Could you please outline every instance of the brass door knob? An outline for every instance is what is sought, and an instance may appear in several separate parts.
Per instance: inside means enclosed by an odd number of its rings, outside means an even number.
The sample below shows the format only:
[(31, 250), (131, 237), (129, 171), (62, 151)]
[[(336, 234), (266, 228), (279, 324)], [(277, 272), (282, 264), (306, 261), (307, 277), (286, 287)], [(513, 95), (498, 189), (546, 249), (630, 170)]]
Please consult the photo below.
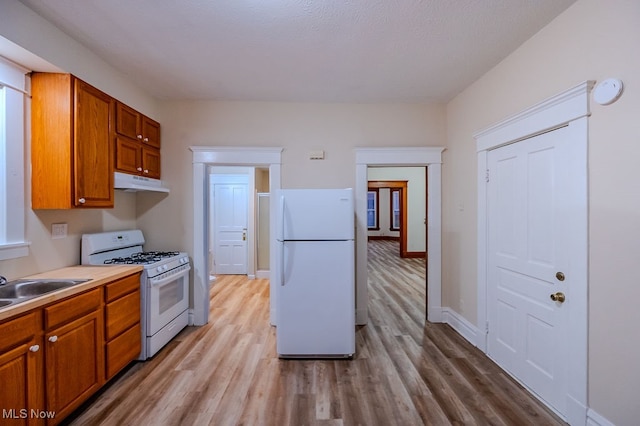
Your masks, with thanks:
[(564, 302), (566, 298), (563, 292), (557, 292), (555, 293), (550, 295), (551, 300), (555, 302), (563, 303)]
[(565, 280), (565, 276), (563, 272), (557, 272), (555, 276), (556, 276), (556, 279), (560, 281), (564, 281)]

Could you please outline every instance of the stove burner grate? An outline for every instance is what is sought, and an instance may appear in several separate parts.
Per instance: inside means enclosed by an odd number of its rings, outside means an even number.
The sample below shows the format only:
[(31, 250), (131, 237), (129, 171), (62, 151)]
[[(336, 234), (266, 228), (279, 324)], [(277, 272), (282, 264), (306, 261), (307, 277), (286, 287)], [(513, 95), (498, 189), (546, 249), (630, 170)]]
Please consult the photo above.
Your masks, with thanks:
[(168, 258), (173, 257), (179, 255), (179, 252), (175, 251), (152, 251), (148, 252), (143, 252), (135, 253), (127, 257), (118, 257), (110, 259), (105, 260), (103, 264), (151, 264), (160, 261), (164, 258)]

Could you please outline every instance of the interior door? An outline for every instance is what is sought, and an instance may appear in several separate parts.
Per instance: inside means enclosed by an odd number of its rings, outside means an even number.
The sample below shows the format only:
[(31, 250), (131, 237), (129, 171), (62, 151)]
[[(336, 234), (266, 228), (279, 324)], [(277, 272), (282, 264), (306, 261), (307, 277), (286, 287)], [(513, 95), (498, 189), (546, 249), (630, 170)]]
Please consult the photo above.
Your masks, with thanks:
[(571, 302), (571, 280), (568, 225), (572, 219), (566, 213), (571, 192), (580, 190), (579, 182), (568, 173), (566, 166), (571, 158), (571, 144), (565, 140), (566, 127), (488, 152), (488, 283), (487, 287), (488, 343), (488, 355), (562, 414), (566, 412), (567, 376), (568, 363), (567, 334), (569, 328), (567, 307)]
[(248, 183), (214, 183), (213, 187), (214, 205), (214, 270), (216, 274), (247, 274), (247, 245)]

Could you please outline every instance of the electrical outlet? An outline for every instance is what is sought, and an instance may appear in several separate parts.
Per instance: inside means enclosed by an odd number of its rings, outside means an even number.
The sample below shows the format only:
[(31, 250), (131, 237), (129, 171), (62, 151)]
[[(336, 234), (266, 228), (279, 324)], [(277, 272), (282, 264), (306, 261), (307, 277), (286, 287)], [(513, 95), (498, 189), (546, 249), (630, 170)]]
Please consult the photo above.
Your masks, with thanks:
[(59, 239), (66, 238), (67, 236), (67, 223), (56, 223), (51, 225), (51, 231), (52, 239)]

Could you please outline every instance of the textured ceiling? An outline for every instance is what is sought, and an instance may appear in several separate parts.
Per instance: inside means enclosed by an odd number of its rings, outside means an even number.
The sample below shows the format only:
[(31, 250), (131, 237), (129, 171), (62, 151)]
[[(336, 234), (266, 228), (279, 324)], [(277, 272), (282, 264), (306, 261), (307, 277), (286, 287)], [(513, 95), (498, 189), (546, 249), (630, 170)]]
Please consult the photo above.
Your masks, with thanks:
[(182, 0), (20, 0), (25, 4), (124, 73), (141, 87), (160, 99), (196, 99), (329, 102), (414, 102), (447, 101), (485, 73), (569, 6), (574, 0)]

